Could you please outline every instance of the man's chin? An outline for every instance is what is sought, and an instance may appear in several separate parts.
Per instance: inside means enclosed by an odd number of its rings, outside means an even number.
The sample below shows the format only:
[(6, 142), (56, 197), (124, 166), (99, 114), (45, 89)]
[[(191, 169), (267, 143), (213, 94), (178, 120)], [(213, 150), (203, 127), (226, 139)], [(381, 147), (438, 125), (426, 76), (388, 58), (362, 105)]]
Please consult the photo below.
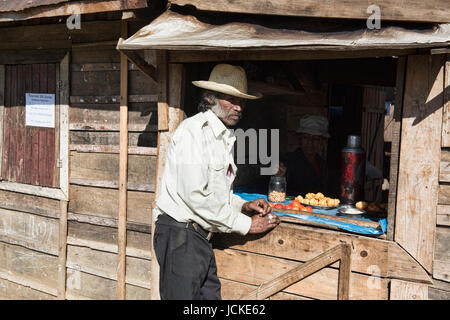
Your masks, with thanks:
[(240, 119), (236, 120), (229, 120), (224, 124), (228, 127), (233, 127), (237, 125), (239, 123)]

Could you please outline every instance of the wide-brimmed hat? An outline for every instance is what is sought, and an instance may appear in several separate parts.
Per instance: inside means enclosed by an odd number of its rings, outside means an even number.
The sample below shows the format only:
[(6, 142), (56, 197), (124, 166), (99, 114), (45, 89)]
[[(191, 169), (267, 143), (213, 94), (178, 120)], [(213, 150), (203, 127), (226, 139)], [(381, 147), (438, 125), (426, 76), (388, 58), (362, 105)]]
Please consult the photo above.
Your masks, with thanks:
[(246, 99), (259, 99), (262, 95), (259, 93), (250, 94), (247, 90), (247, 79), (245, 71), (242, 67), (225, 64), (218, 64), (212, 70), (208, 81), (200, 80), (191, 82), (196, 86), (205, 89), (219, 92)]
[(296, 132), (299, 133), (304, 133), (314, 135), (322, 136), (327, 138), (331, 138), (328, 132), (328, 120), (324, 116), (318, 115), (309, 115), (301, 118), (299, 126)]

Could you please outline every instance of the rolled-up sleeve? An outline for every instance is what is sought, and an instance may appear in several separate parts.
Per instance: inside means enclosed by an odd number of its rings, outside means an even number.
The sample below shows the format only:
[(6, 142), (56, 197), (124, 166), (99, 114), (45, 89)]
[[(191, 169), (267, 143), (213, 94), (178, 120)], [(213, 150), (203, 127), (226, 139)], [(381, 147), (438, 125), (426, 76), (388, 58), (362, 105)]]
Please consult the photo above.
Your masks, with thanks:
[[(208, 158), (207, 151), (201, 139), (201, 132), (197, 133), (188, 130), (183, 133), (182, 143), (176, 143), (174, 150), (174, 156), (176, 157), (177, 185), (177, 194), (188, 207), (202, 220), (208, 224), (214, 226), (218, 231), (227, 233), (234, 232), (244, 235), (248, 233), (251, 223), (251, 218), (242, 213), (241, 210), (244, 200), (237, 196), (233, 195), (231, 201), (228, 201), (228, 195), (225, 188), (223, 194), (210, 186), (215, 181), (210, 181)], [(220, 172), (216, 173), (220, 176)], [(224, 174), (223, 178), (226, 179)]]

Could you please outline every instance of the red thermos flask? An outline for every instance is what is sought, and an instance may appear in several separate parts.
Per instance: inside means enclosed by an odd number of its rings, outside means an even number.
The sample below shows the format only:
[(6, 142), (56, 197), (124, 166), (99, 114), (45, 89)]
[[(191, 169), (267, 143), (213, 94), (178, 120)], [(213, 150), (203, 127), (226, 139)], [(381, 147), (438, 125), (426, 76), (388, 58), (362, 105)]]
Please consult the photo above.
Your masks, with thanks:
[(341, 188), (340, 199), (342, 204), (346, 204), (353, 205), (357, 202), (363, 200), (364, 194), (364, 183), (366, 162), (365, 159), (365, 151), (361, 146), (361, 137), (357, 135), (349, 135), (347, 139), (347, 146), (342, 149), (341, 154)]

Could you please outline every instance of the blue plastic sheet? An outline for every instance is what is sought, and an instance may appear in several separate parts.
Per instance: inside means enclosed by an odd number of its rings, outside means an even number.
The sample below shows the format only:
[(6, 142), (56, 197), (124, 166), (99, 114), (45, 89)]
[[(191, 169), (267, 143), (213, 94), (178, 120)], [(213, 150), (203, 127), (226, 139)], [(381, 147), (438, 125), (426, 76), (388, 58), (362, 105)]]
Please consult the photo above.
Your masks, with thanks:
[[(348, 217), (354, 219), (373, 221), (379, 222), (381, 230), (370, 227), (366, 227), (325, 218), (304, 214), (300, 215), (287, 213), (277, 212), (275, 207), (271, 211), (279, 216), (288, 216), (303, 220), (321, 223), (336, 227), (343, 230), (360, 234), (379, 235), (386, 233), (387, 227), (387, 218), (374, 218), (370, 219), (359, 215), (350, 215), (338, 214), (342, 217)], [(247, 201), (255, 200), (261, 198), (268, 200), (266, 195), (258, 193), (253, 193), (239, 192), (240, 190), (235, 190), (235, 194)], [(333, 216), (337, 216), (339, 207), (327, 210), (313, 208), (313, 212)], [(290, 199), (281, 204), (291, 203)]]

